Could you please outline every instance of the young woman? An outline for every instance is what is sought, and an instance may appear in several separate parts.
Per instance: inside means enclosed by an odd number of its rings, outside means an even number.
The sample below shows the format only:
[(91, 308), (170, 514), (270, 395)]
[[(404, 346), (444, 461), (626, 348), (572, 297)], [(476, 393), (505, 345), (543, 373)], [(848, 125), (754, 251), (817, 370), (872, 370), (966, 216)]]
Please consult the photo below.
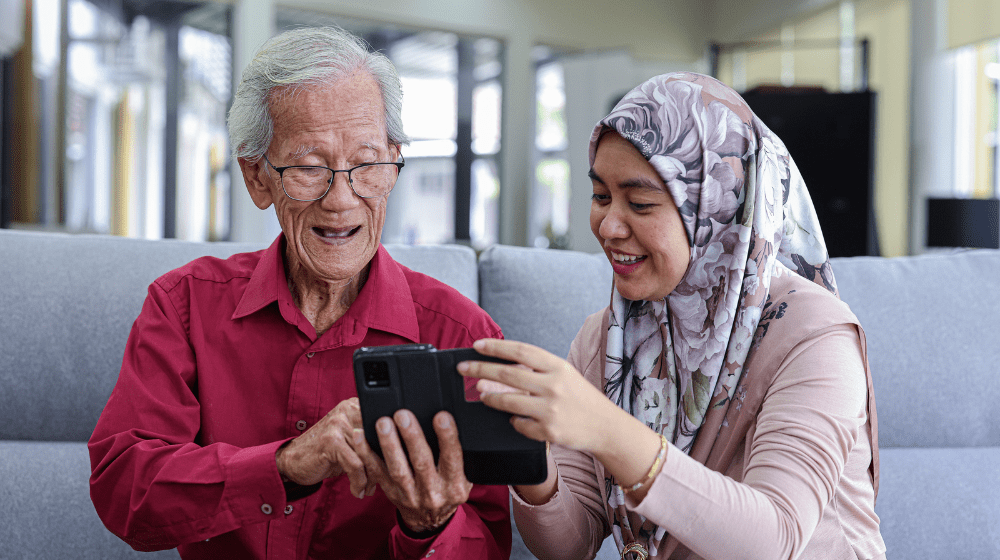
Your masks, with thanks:
[[(512, 487), (515, 520), (527, 545), (539, 558), (591, 558), (610, 532), (624, 558), (793, 558), (860, 559), (885, 558), (874, 503), (878, 482), (877, 424), (863, 331), (846, 304), (840, 301), (817, 219), (801, 176), (783, 145), (733, 90), (706, 76), (682, 73), (657, 76), (636, 87), (596, 127), (589, 147), (593, 190), (591, 226), (615, 272), (610, 306), (587, 319), (573, 343), (567, 361), (524, 343), (487, 339), (475, 343), (479, 352), (516, 361), (528, 368), (466, 361), (459, 371), (479, 379), (484, 403), (516, 415), (512, 422), (522, 434), (551, 443), (548, 479), (540, 485)], [(518, 391), (499, 391), (496, 381)]]

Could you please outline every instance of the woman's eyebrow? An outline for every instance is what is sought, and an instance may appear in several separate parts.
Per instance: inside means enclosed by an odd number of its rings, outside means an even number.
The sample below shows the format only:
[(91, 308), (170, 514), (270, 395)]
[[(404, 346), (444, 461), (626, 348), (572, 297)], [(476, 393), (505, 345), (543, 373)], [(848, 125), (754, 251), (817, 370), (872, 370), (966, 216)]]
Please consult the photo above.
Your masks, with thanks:
[(646, 177), (637, 177), (623, 181), (618, 186), (623, 189), (636, 188), (654, 190), (660, 192), (665, 192), (664, 186), (660, 183), (654, 181)]
[[(660, 192), (666, 192), (665, 188), (662, 184), (645, 177), (640, 176), (626, 180), (618, 184), (618, 187), (624, 189), (631, 189), (629, 188), (654, 190)], [(588, 172), (588, 177), (594, 181), (606, 186), (606, 182), (591, 168)]]

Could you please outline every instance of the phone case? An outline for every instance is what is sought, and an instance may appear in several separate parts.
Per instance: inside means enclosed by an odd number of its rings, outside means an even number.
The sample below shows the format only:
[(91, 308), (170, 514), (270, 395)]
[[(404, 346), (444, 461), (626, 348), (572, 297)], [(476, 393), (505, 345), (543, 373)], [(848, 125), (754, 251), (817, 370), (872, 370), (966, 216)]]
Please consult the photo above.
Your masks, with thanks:
[(409, 344), (405, 345), (360, 348), (354, 352), (354, 372), (366, 438), (370, 446), (381, 456), (375, 424), (380, 417), (389, 416), (401, 408), (409, 409), (417, 418), (437, 462), (439, 454), (438, 442), (432, 423), (433, 415), (442, 410), (448, 410), (455, 418), (463, 451), (465, 475), (469, 481), (478, 484), (539, 484), (548, 476), (545, 444), (528, 438), (517, 432), (510, 423), (511, 414), (490, 408), (480, 401), (466, 401), (465, 380), (456, 370), (457, 363), (467, 360), (510, 362), (482, 355), (471, 348), (438, 350), (429, 344)]

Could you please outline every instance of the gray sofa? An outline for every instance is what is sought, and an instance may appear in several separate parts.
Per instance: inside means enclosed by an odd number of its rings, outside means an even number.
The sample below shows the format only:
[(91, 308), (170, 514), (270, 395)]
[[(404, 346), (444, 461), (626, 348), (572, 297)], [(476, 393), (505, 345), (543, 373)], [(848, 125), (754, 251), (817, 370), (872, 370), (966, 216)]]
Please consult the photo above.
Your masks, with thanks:
[[(222, 256), (261, 247), (242, 244), (206, 244), (0, 230), (0, 507), (0, 558), (125, 558), (141, 556), (104, 529), (91, 504), (88, 491), (89, 462), (85, 444), (115, 382), (129, 328), (139, 310), (148, 284), (157, 276), (203, 254)], [(882, 480), (877, 506), (890, 559), (1000, 558), (1000, 364), (1000, 250), (892, 259), (868, 258), (836, 259), (833, 266), (844, 298), (859, 317), (867, 333), (879, 410)], [(608, 302), (611, 270), (602, 255), (496, 246), (477, 256), (471, 249), (457, 246), (425, 247), (389, 246), (390, 253), (402, 263), (443, 280), (484, 306), (511, 339), (529, 341), (563, 356), (584, 317)], [(532, 558), (515, 535), (514, 558)], [(609, 540), (598, 558), (617, 557)], [(145, 555), (177, 558), (175, 550)]]

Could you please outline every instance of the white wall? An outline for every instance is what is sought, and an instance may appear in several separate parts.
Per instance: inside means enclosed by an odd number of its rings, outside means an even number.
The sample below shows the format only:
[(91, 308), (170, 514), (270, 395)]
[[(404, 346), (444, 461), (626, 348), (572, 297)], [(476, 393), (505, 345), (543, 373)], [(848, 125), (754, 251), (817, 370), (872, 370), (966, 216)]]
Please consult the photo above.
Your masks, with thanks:
[(782, 22), (794, 19), (838, 3), (838, 0), (709, 0), (705, 3), (709, 18), (709, 28), (712, 40), (723, 43), (736, 42), (747, 40), (754, 36), (778, 28)]

